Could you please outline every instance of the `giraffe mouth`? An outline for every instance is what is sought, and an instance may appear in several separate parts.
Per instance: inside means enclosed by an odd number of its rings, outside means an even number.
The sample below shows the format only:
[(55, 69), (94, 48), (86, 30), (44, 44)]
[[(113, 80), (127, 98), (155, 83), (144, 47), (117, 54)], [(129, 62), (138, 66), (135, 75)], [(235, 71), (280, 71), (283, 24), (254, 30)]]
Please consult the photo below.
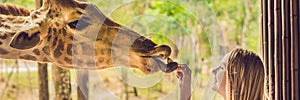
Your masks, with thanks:
[(177, 69), (178, 65), (179, 64), (175, 62), (170, 58), (172, 50), (170, 46), (166, 45), (158, 45), (154, 43), (150, 40), (142, 37), (141, 39), (138, 39), (142, 42), (135, 42), (133, 46), (132, 47), (135, 53), (137, 53), (139, 56), (140, 57), (144, 59), (149, 59), (146, 61), (149, 61), (148, 64), (141, 64), (148, 66), (144, 71), (152, 73), (157, 71), (160, 70), (165, 73), (170, 73)]
[[(151, 67), (157, 68), (158, 67), (161, 71), (166, 73), (170, 73), (177, 69), (178, 65), (178, 63), (173, 61), (171, 58), (163, 59), (165, 58), (161, 55), (157, 55), (159, 56), (141, 56), (144, 58), (151, 58), (153, 60), (151, 64)], [(167, 64), (164, 64), (166, 63), (162, 60), (167, 60)]]

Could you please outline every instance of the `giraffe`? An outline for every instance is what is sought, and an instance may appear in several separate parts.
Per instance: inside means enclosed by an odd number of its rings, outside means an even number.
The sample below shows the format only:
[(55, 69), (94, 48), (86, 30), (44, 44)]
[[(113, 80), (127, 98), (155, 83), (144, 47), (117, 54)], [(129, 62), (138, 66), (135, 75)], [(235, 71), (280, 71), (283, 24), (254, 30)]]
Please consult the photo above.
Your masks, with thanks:
[(177, 68), (178, 64), (172, 61), (170, 57), (172, 50), (170, 46), (166, 45), (158, 45), (152, 41), (134, 31), (115, 22), (106, 16), (93, 4), (86, 2), (81, 2), (73, 0), (44, 0), (43, 5), (40, 9), (32, 11), (29, 16), (16, 16), (0, 14), (0, 57), (7, 59), (22, 59), (43, 62), (50, 62), (55, 64), (64, 68), (102, 69), (117, 66), (125, 66), (139, 69), (146, 74), (156, 72), (160, 69), (164, 72), (172, 72)]
[[(4, 24), (3, 24), (5, 20), (1, 20), (0, 25), (1, 29), (0, 36), (1, 41), (0, 42), (0, 56), (1, 58), (12, 59), (22, 58), (24, 57), (20, 54), (28, 55), (25, 53), (15, 49), (10, 48), (8, 45), (8, 44), (11, 40), (11, 39), (15, 33), (3, 33), (6, 32), (1, 28), (6, 28), (10, 27)], [(1, 14), (3, 15), (20, 16), (28, 16), (30, 15), (30, 11), (22, 7), (18, 6), (11, 5), (5, 4), (0, 4), (0, 16)], [(17, 57), (17, 56), (21, 56), (22, 57)]]

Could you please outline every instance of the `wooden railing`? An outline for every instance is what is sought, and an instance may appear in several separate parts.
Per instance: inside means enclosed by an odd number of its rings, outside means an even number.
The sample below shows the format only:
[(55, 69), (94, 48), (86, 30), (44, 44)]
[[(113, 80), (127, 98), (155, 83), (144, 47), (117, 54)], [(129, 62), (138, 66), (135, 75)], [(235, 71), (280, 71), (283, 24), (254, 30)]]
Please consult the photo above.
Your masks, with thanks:
[(299, 65), (299, 47), (300, 43), (299, 38), (299, 31), (300, 27), (299, 26), (300, 22), (299, 17), (300, 5), (298, 0), (261, 0), (261, 20), (262, 22), (261, 27), (262, 31), (261, 32), (262, 54), (265, 66), (267, 83), (266, 91), (268, 96), (271, 100), (275, 99), (276, 100), (299, 100), (299, 69), (298, 71)]

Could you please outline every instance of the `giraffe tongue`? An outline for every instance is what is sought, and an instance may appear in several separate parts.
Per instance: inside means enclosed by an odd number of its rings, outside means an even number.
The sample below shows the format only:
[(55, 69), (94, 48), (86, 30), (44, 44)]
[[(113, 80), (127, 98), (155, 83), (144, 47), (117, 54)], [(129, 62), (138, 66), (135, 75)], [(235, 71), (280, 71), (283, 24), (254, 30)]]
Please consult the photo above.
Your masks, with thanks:
[(170, 62), (172, 63), (168, 63), (166, 68), (164, 69), (160, 68), (163, 72), (168, 73), (170, 73), (177, 69), (178, 65), (178, 63), (176, 62)]

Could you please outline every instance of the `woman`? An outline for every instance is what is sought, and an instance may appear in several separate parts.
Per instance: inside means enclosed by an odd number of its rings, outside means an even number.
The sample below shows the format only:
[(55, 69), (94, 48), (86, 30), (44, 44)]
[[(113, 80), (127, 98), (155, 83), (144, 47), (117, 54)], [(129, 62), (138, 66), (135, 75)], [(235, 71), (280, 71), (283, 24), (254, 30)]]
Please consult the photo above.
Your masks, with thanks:
[[(224, 57), (220, 65), (212, 70), (212, 74), (215, 76), (215, 81), (213, 85), (212, 89), (218, 93), (222, 96), (227, 100), (263, 100), (264, 98), (264, 69), (263, 64), (259, 56), (254, 53), (250, 51), (239, 48), (236, 48)], [(190, 91), (190, 77), (191, 75), (189, 69), (187, 65), (179, 65), (180, 69), (178, 70), (177, 71), (177, 76), (182, 82), (180, 88), (181, 86), (181, 100), (187, 100), (183, 98), (187, 98), (190, 96), (190, 92), (184, 92), (186, 91)]]

